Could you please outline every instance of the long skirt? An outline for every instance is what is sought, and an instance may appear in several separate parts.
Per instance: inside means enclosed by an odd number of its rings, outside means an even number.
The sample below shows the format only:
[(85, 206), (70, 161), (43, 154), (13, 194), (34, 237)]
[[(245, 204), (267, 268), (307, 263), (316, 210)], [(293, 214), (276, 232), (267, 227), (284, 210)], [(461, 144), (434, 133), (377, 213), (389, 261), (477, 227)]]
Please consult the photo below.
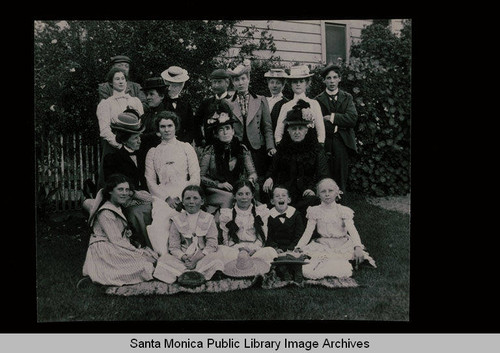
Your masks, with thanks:
[[(170, 254), (166, 253), (161, 256), (158, 260), (153, 276), (155, 278), (166, 283), (171, 284), (175, 282), (180, 275), (188, 270), (183, 261), (182, 261)], [(194, 270), (203, 274), (206, 280), (210, 280), (217, 270), (222, 271), (224, 268), (224, 264), (220, 258), (218, 252), (206, 254), (201, 260), (198, 261)]]
[(154, 267), (153, 263), (148, 261), (147, 258), (135, 251), (121, 247), (107, 241), (98, 241), (89, 245), (86, 256), (83, 268), (83, 276), (89, 276), (92, 281), (104, 285), (120, 286), (130, 284), (134, 284), (146, 281), (153, 280), (153, 275)]
[[(303, 274), (305, 278), (312, 279), (320, 279), (326, 277), (352, 277), (352, 266), (349, 261), (353, 259), (354, 253), (354, 244), (349, 236), (342, 238), (318, 238), (307, 244), (302, 250), (312, 258), (308, 260), (309, 264), (303, 265)], [(363, 250), (363, 254), (366, 260), (374, 267), (376, 267), (375, 262), (366, 251)]]

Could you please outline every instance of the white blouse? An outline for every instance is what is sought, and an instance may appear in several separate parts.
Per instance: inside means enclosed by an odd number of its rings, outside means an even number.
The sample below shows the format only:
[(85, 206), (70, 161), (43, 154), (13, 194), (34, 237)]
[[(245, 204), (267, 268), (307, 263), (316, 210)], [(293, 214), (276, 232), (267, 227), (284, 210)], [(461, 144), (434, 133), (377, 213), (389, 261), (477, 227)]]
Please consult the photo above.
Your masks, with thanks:
[(105, 99), (101, 100), (97, 107), (96, 115), (97, 115), (100, 133), (100, 137), (107, 141), (112, 147), (119, 148), (122, 146), (116, 142), (115, 135), (111, 130), (111, 123), (116, 121), (117, 116), (129, 107), (137, 110), (140, 115), (144, 114), (143, 106), (139, 98), (130, 96), (129, 94), (124, 94), (114, 91), (113, 95)]
[(156, 147), (151, 148), (146, 155), (145, 166), (145, 176), (148, 188), (152, 195), (164, 200), (169, 196), (173, 198), (177, 197), (181, 198), (183, 189), (189, 184), (200, 185), (200, 168), (197, 156), (195, 150), (189, 143), (181, 142), (174, 138), (172, 141), (163, 141)]

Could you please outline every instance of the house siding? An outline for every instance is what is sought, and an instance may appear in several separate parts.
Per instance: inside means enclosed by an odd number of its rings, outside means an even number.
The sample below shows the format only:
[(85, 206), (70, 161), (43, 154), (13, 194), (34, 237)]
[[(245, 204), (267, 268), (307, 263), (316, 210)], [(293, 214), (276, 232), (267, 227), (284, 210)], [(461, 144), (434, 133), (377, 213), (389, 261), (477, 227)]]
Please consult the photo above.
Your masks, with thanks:
[[(297, 62), (313, 66), (324, 63), (326, 59), (325, 38), (324, 32), (325, 24), (329, 23), (336, 24), (341, 24), (346, 26), (347, 45), (347, 56), (349, 57), (350, 48), (351, 44), (358, 42), (360, 39), (362, 29), (373, 22), (371, 20), (245, 20), (238, 22), (235, 27), (240, 34), (246, 29), (253, 26), (260, 31), (254, 36), (257, 43), (261, 36), (261, 31), (268, 31), (273, 36), (276, 47), (276, 52), (272, 53), (269, 51), (254, 51), (255, 55), (262, 59), (268, 59), (272, 56), (279, 57), (284, 65), (289, 66)], [(402, 27), (402, 20), (391, 20), (391, 29), (397, 33)], [(233, 57), (238, 55), (239, 47), (234, 47), (228, 53), (229, 57)]]

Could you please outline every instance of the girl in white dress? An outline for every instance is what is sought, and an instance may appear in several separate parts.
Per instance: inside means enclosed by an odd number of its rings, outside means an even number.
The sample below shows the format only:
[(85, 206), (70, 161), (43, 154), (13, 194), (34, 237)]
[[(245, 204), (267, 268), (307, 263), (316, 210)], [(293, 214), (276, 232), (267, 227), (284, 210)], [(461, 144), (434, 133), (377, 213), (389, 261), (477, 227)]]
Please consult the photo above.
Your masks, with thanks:
[(101, 200), (97, 199), (91, 213), (89, 222), (93, 232), (91, 236), (83, 268), (83, 275), (88, 276), (94, 282), (104, 285), (122, 286), (151, 280), (158, 254), (148, 248), (138, 248), (131, 244), (130, 238), (132, 234), (122, 210), (122, 206), (130, 199), (130, 193), (129, 184), (126, 177), (120, 174), (114, 174), (109, 177), (105, 186), (99, 193), (98, 198), (102, 196)]
[(156, 121), (157, 132), (161, 139), (161, 143), (147, 152), (145, 163), (145, 177), (148, 188), (153, 197), (152, 224), (147, 227), (148, 235), (154, 250), (161, 254), (167, 253), (167, 243), (170, 217), (181, 210), (181, 198), (182, 192), (187, 185), (200, 185), (200, 168), (196, 152), (190, 144), (176, 139), (176, 132), (179, 127), (179, 117), (172, 111), (163, 111), (158, 114)]
[(268, 264), (270, 270), (270, 264), (278, 255), (275, 249), (265, 245), (267, 236), (267, 222), (269, 214), (269, 210), (264, 203), (256, 207), (254, 197), (255, 189), (252, 183), (247, 180), (241, 180), (234, 184), (233, 192), (236, 203), (232, 208), (222, 208), (220, 212), (220, 221), (219, 225), (222, 232), (223, 244), (219, 246), (219, 251), (225, 264), (237, 259), (240, 249), (246, 250), (251, 257), (261, 258)]
[(194, 185), (189, 185), (184, 190), (182, 194), (182, 200), (184, 208), (182, 211), (172, 216), (168, 241), (168, 253), (162, 255), (159, 259), (153, 276), (162, 281), (168, 283), (174, 283), (180, 275), (187, 271), (193, 270), (203, 274), (206, 280), (210, 280), (217, 270), (223, 271), (224, 266), (223, 262), (218, 257), (217, 251), (218, 247), (218, 230), (216, 224), (212, 215), (200, 209), (205, 201), (205, 196), (200, 186)]
[[(317, 184), (317, 193), (322, 203), (317, 206), (310, 206), (307, 210), (306, 218), (308, 219), (306, 228), (296, 247), (296, 249), (310, 256), (309, 264), (303, 266), (303, 274), (305, 278), (317, 279), (329, 276), (336, 277), (352, 277), (352, 266), (350, 261), (354, 260), (356, 266), (365, 260), (375, 268), (375, 262), (365, 250), (353, 221), (354, 214), (353, 210), (336, 202), (341, 193), (339, 187), (333, 179), (325, 178)], [(314, 229), (320, 236), (310, 242)]]

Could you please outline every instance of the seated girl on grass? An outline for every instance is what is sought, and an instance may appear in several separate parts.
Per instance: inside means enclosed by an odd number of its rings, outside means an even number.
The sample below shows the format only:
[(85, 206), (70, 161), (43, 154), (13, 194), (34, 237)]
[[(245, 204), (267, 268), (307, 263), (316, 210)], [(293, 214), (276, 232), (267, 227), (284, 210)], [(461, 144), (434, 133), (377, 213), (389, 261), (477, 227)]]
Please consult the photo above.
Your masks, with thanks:
[(153, 275), (155, 278), (167, 283), (174, 283), (181, 274), (187, 271), (193, 270), (199, 272), (204, 276), (206, 280), (210, 280), (217, 270), (223, 271), (223, 262), (218, 257), (218, 232), (216, 224), (212, 215), (202, 210), (201, 207), (205, 201), (205, 196), (200, 186), (196, 185), (187, 185), (182, 192), (182, 198), (183, 210), (174, 214), (171, 218), (171, 222), (168, 239), (168, 252), (160, 256)]
[(123, 205), (130, 201), (130, 185), (127, 177), (121, 174), (115, 174), (108, 177), (104, 188), (100, 190), (90, 210), (89, 222), (92, 232), (83, 268), (83, 276), (89, 276), (93, 282), (105, 285), (119, 286), (153, 280), (152, 275), (158, 254), (148, 247), (138, 248), (131, 243), (130, 238), (132, 234), (127, 220), (123, 212)]
[(247, 180), (240, 180), (234, 184), (233, 192), (235, 200), (235, 205), (231, 208), (222, 208), (220, 212), (220, 228), (222, 232), (222, 245), (218, 246), (225, 264), (237, 259), (240, 249), (246, 250), (251, 257), (260, 258), (269, 264), (266, 273), (270, 268), (270, 264), (277, 255), (276, 249), (265, 245), (267, 234), (267, 220), (269, 211), (264, 203), (256, 207), (254, 195), (255, 195), (255, 189), (252, 183)]
[[(302, 251), (311, 257), (308, 264), (303, 266), (303, 274), (305, 278), (317, 279), (329, 276), (336, 277), (352, 277), (352, 266), (350, 261), (354, 261), (356, 265), (366, 260), (371, 266), (376, 267), (375, 262), (365, 250), (353, 221), (354, 213), (352, 209), (337, 203), (341, 193), (339, 187), (332, 178), (324, 178), (317, 185), (317, 194), (321, 201), (320, 205), (308, 207), (306, 216), (307, 224), (304, 233), (298, 243), (296, 249)], [(318, 233), (319, 237), (311, 241), (314, 230)]]

